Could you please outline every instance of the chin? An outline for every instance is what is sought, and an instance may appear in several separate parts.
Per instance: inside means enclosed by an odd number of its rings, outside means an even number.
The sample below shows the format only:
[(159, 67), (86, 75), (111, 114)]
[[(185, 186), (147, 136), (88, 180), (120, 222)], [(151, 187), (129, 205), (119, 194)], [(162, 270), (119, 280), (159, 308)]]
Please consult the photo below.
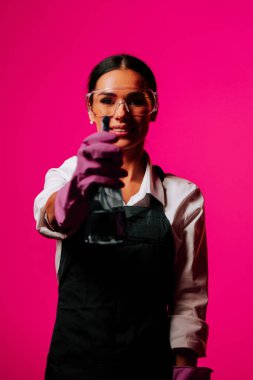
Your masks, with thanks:
[(122, 151), (134, 150), (135, 148), (139, 153), (140, 149), (143, 149), (144, 143), (144, 141), (143, 140), (139, 141), (131, 141), (124, 139), (119, 139), (115, 145), (122, 149)]

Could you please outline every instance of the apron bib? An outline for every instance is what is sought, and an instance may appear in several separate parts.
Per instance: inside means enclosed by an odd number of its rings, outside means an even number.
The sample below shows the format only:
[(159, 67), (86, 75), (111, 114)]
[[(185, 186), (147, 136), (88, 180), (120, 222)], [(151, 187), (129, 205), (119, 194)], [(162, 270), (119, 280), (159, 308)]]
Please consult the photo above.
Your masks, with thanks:
[(73, 236), (63, 241), (61, 260), (59, 271), (59, 295), (56, 320), (48, 356), (45, 380), (107, 380), (140, 379), (170, 380), (172, 371), (172, 355), (169, 340), (169, 323), (168, 316), (172, 293), (172, 273), (174, 254), (173, 236), (170, 224), (163, 212), (163, 205), (151, 196), (151, 207), (125, 206), (128, 239), (123, 245), (103, 246), (85, 244), (83, 235), (84, 226)]

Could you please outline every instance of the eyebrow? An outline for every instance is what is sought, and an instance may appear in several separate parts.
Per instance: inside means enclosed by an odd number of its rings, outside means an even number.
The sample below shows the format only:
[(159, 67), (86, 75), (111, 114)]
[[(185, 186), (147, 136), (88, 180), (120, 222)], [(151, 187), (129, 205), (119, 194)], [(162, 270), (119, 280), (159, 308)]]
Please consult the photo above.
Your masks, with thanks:
[(118, 96), (114, 93), (108, 92), (106, 91), (104, 91), (98, 94), (99, 95), (103, 95), (114, 96)]

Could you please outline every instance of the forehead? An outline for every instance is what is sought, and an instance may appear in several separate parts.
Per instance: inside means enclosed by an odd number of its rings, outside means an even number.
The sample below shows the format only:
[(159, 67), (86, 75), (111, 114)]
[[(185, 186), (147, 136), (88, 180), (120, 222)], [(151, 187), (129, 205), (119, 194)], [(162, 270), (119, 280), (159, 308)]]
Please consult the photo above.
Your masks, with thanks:
[(142, 75), (132, 70), (128, 69), (117, 69), (119, 70), (114, 70), (104, 74), (97, 81), (95, 89), (114, 88), (124, 87), (133, 88), (147, 88), (146, 80), (144, 79)]

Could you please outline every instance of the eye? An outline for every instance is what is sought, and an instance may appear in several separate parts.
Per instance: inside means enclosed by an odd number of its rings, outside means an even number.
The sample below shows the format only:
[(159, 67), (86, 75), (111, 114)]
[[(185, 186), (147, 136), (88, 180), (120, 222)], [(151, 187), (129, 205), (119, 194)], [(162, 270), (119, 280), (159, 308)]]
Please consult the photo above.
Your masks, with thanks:
[(145, 106), (147, 104), (145, 96), (142, 94), (134, 94), (136, 95), (132, 95), (128, 97), (127, 104), (130, 106)]
[(113, 105), (115, 102), (113, 98), (111, 97), (102, 97), (104, 98), (100, 99), (100, 103), (107, 105)]

